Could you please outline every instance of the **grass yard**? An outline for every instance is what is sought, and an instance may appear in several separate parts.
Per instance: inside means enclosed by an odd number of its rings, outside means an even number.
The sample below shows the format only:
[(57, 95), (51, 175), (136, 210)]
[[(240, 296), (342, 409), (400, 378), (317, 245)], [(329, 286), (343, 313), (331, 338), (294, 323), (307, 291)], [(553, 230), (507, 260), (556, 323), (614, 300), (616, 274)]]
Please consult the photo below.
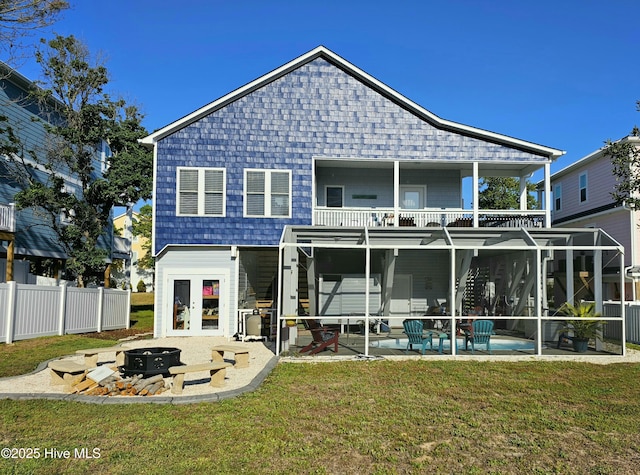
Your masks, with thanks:
[[(1, 473), (224, 473), (400, 474), (405, 473), (515, 473), (636, 474), (640, 463), (640, 364), (593, 365), (584, 363), (538, 362), (371, 361), (279, 365), (258, 390), (224, 402), (187, 405), (101, 405), (47, 401), (0, 401), (0, 437), (3, 447), (40, 448), (39, 459), (4, 459), (0, 461)], [(45, 448), (70, 451), (71, 459), (43, 458)], [(100, 458), (74, 458), (74, 449), (99, 449)]]
[(108, 347), (117, 344), (119, 339), (127, 336), (153, 332), (153, 293), (133, 293), (130, 320), (130, 329), (107, 331), (101, 333), (71, 334), (17, 341), (9, 345), (0, 344), (0, 377), (13, 376), (27, 373), (32, 371), (42, 362), (52, 358), (72, 354), (79, 349), (102, 347)]
[[(114, 404), (99, 405), (45, 400), (21, 401), (0, 400), (0, 438), (3, 447), (27, 450), (13, 452), (18, 458), (0, 458), (0, 473), (31, 474), (209, 473), (224, 474), (404, 474), (408, 473), (515, 474), (636, 474), (640, 463), (640, 365), (629, 363), (607, 365), (561, 362), (476, 362), (414, 361), (363, 361), (305, 364), (280, 364), (256, 391), (218, 403), (200, 403), (188, 405)], [(72, 353), (79, 348), (114, 345), (118, 332), (105, 332), (99, 336), (94, 334), (41, 338), (0, 346), (0, 376), (30, 372), (41, 360)], [(151, 331), (153, 323), (153, 294), (132, 294), (132, 331)]]

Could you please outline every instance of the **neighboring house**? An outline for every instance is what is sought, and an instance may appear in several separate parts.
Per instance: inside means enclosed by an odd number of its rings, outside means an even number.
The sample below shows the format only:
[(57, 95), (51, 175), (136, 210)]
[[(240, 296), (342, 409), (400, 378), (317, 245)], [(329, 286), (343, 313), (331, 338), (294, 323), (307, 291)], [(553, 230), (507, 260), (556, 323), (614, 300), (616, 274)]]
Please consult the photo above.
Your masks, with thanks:
[[(35, 209), (16, 210), (13, 203), (15, 194), (20, 191), (20, 187), (9, 170), (10, 164), (5, 156), (0, 155), (0, 239), (2, 243), (0, 247), (0, 268), (5, 269), (0, 276), (0, 282), (20, 279), (23, 283), (27, 282), (28, 272), (19, 272), (14, 274), (14, 267), (31, 269), (32, 274), (60, 277), (60, 271), (64, 269), (66, 254), (53, 231), (46, 223), (45, 218)], [(45, 157), (48, 138), (44, 124), (53, 119), (56, 102), (52, 100), (51, 108), (43, 108), (28, 98), (29, 91), (35, 87), (33, 83), (16, 71), (0, 62), (0, 117), (6, 117), (7, 121), (0, 126), (8, 125), (18, 137), (26, 150), (34, 151), (38, 157)], [(103, 142), (101, 150), (96, 150), (95, 165), (95, 172), (98, 176), (107, 169), (107, 158), (110, 154), (108, 146)], [(36, 179), (47, 180), (47, 170), (26, 155), (25, 160), (33, 166)], [(66, 174), (65, 180), (67, 188), (80, 193), (81, 183), (71, 174)], [(114, 238), (110, 232), (103, 241), (104, 247), (115, 248)], [(61, 213), (60, 220), (64, 220), (65, 216)]]
[[(563, 228), (599, 228), (625, 247), (624, 267), (640, 266), (640, 220), (638, 213), (623, 204), (617, 203), (611, 198), (616, 184), (616, 178), (612, 172), (612, 164), (610, 158), (604, 154), (604, 148), (601, 148), (575, 162), (552, 175), (550, 181), (552, 193), (552, 226)], [(577, 253), (569, 264), (573, 266), (576, 276), (573, 283), (569, 280), (568, 285), (573, 285), (573, 289), (556, 288), (562, 298), (568, 293), (574, 294), (574, 299), (593, 299), (593, 264), (589, 256)], [(605, 263), (603, 298), (618, 301), (621, 297), (619, 273), (619, 269), (615, 262)], [(625, 299), (637, 300), (637, 293), (632, 280), (628, 279), (625, 285)], [(565, 273), (567, 261), (562, 259), (554, 273), (561, 276)], [(640, 138), (632, 136), (621, 138), (621, 141), (640, 145)], [(538, 188), (544, 188), (542, 181)]]
[[(154, 150), (154, 210), (153, 247), (156, 260), (155, 335), (233, 335), (239, 331), (239, 313), (270, 306), (279, 338), (286, 341), (288, 332), (279, 333), (288, 314), (369, 320), (380, 316), (398, 327), (406, 316), (422, 317), (441, 311), (448, 315), (491, 314), (499, 328), (525, 327), (535, 334), (548, 305), (543, 277), (555, 246), (567, 246), (573, 238), (576, 248), (597, 256), (607, 251), (621, 252), (620, 246), (596, 230), (555, 231), (550, 228), (550, 209), (527, 209), (526, 178), (542, 168), (548, 181), (551, 162), (564, 153), (560, 150), (441, 119), (322, 46), (311, 51), (142, 139)], [(521, 205), (519, 210), (487, 210), (478, 208), (480, 178), (487, 176), (516, 176), (521, 182)], [(472, 207), (463, 208), (463, 183), (471, 187)], [(187, 306), (188, 324), (181, 313)]]
[(137, 219), (139, 213), (132, 211), (131, 217), (124, 213), (114, 218), (113, 222), (114, 228), (122, 230), (122, 236), (126, 243), (131, 246), (129, 259), (125, 259), (125, 265), (121, 272), (112, 271), (112, 277), (120, 283), (127, 281), (127, 270), (130, 274), (131, 291), (137, 292), (137, 286), (139, 281), (143, 281), (148, 292), (153, 290), (153, 270), (142, 269), (138, 266), (139, 260), (145, 256), (147, 252), (142, 246), (148, 241), (145, 237), (133, 235), (131, 231), (132, 219)]

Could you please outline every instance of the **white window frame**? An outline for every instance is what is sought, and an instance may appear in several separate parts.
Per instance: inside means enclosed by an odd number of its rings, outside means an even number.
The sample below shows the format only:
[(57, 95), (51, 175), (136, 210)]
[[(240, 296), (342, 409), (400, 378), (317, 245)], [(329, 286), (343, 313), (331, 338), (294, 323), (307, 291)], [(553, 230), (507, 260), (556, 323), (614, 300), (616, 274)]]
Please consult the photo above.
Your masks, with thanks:
[[(266, 169), (244, 168), (244, 175), (243, 198), (243, 217), (260, 218), (291, 218), (292, 214), (292, 174), (291, 170), (285, 169)], [(249, 193), (247, 189), (248, 181), (247, 176), (249, 172), (257, 172), (264, 173), (264, 215), (252, 215), (248, 213), (247, 206), (247, 197)], [(271, 175), (274, 173), (284, 173), (288, 174), (288, 215), (272, 215), (271, 204), (272, 191), (271, 188)]]
[[(188, 216), (211, 217), (226, 217), (226, 184), (227, 180), (225, 168), (213, 167), (176, 167), (176, 216)], [(197, 213), (180, 213), (180, 199), (181, 195), (180, 184), (180, 172), (183, 170), (195, 170), (198, 172), (197, 197)], [(222, 182), (222, 200), (221, 213), (213, 213), (205, 214), (205, 175), (206, 171), (221, 171), (223, 175)]]
[[(578, 202), (581, 203), (586, 203), (588, 200), (588, 175), (586, 171), (580, 174), (579, 173), (578, 182), (578, 191), (579, 193), (578, 198)], [(582, 186), (582, 179), (584, 176), (584, 186)], [(582, 199), (582, 193), (584, 189), (584, 199)]]
[(552, 206), (553, 211), (561, 211), (562, 209), (562, 185), (561, 183), (557, 183), (555, 184), (554, 184), (552, 189), (553, 201), (553, 208)]

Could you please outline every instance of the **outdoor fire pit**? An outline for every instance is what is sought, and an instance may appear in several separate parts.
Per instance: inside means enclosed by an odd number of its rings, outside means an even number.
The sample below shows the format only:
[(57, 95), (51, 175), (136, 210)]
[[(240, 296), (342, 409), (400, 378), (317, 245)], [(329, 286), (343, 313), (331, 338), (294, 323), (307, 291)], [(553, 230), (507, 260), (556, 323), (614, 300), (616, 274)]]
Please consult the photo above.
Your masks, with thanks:
[(182, 365), (180, 358), (181, 350), (177, 348), (165, 347), (152, 347), (150, 348), (139, 348), (124, 351), (124, 365), (119, 368), (125, 376), (140, 375), (144, 377), (152, 376), (160, 374), (167, 377), (169, 376), (169, 367)]

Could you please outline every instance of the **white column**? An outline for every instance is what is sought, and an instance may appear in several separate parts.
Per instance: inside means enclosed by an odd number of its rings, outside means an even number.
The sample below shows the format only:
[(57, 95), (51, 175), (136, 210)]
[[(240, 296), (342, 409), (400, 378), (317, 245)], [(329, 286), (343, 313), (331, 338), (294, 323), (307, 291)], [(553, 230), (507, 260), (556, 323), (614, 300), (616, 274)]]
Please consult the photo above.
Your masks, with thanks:
[(536, 257), (533, 265), (535, 269), (536, 282), (535, 283), (534, 296), (537, 332), (536, 330), (537, 338), (537, 344), (536, 355), (542, 355), (542, 345), (544, 336), (542, 330), (542, 301), (541, 290), (544, 280), (542, 273), (545, 268), (546, 267), (541, 265), (542, 257), (539, 247), (536, 251)]
[(450, 254), (450, 271), (449, 294), (449, 301), (451, 328), (451, 336), (450, 343), (451, 353), (454, 357), (457, 353), (457, 334), (456, 315), (455, 296), (456, 268), (455, 263), (456, 257), (456, 253), (455, 249), (451, 249)]
[(394, 226), (398, 228), (399, 222), (400, 198), (400, 169), (399, 165), (400, 165), (399, 161), (394, 161)]
[(479, 202), (479, 171), (478, 162), (473, 162), (472, 181), (473, 181), (472, 192), (473, 216), (473, 227), (477, 229), (479, 220), (478, 218)]
[(523, 211), (527, 210), (527, 194), (528, 196), (527, 189), (527, 176), (520, 176), (519, 178), (520, 190), (520, 210)]
[[(625, 263), (624, 248), (619, 252), (620, 266), (620, 287), (621, 291), (620, 306), (620, 313), (622, 321), (621, 326), (622, 330), (621, 339), (622, 356), (626, 356), (626, 317), (625, 286)], [(635, 278), (633, 281), (633, 285), (635, 288)], [(635, 299), (635, 292), (634, 294), (634, 301)]]
[[(566, 294), (566, 301), (570, 304), (574, 305), (574, 297), (575, 293), (574, 286), (574, 268), (573, 264), (574, 260), (574, 254), (573, 249), (568, 249), (566, 252)], [(569, 241), (570, 245), (574, 244), (571, 238)], [(559, 308), (557, 304), (556, 302), (556, 307)]]
[(545, 220), (545, 227), (550, 229), (551, 225), (551, 211), (553, 204), (551, 198), (550, 163), (545, 163), (544, 168), (544, 198)]
[[(596, 312), (603, 313), (603, 297), (602, 280), (603, 276), (602, 261), (602, 250), (596, 249), (594, 252), (594, 292), (595, 308)], [(597, 337), (595, 341), (596, 347), (596, 351), (601, 351), (603, 346), (603, 340)], [(600, 241), (595, 244), (600, 246)], [(624, 289), (620, 290), (624, 292)]]
[(365, 356), (369, 356), (369, 340), (370, 318), (369, 312), (370, 304), (370, 284), (371, 262), (371, 251), (369, 245), (367, 245), (365, 251), (365, 350), (364, 352)]

